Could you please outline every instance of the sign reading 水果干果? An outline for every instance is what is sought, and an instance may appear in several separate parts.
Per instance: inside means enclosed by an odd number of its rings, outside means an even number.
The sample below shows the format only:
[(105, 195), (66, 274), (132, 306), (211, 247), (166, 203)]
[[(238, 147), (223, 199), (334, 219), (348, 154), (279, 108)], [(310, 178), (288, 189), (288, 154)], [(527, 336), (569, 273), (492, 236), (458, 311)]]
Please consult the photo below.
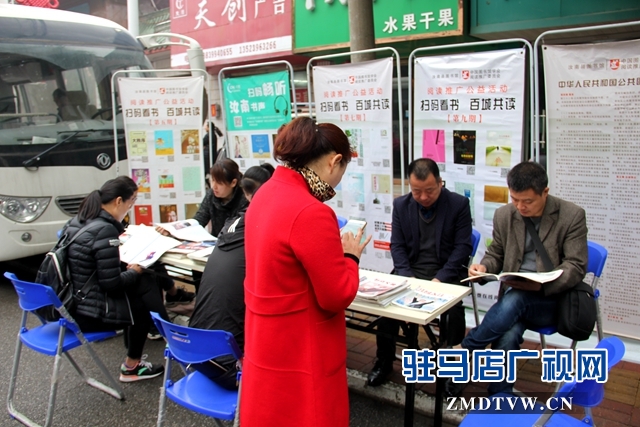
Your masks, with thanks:
[[(432, 0), (428, 1), (402, 0), (376, 0), (373, 5), (375, 39), (377, 44), (406, 40), (463, 35), (463, 11), (462, 0)], [(348, 2), (344, 0), (294, 0), (294, 23), (293, 48), (295, 53), (325, 49), (329, 46), (336, 47), (347, 47), (349, 43)]]

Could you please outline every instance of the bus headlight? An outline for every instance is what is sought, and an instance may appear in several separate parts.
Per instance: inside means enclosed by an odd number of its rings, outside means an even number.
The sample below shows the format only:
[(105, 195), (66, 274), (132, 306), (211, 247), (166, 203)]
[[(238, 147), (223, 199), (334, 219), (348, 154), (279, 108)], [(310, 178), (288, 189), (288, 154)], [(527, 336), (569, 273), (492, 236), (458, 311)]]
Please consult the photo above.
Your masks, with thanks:
[(50, 197), (24, 197), (4, 196), (0, 195), (0, 213), (9, 220), (21, 223), (28, 223), (33, 221), (40, 217), (46, 209), (51, 199)]

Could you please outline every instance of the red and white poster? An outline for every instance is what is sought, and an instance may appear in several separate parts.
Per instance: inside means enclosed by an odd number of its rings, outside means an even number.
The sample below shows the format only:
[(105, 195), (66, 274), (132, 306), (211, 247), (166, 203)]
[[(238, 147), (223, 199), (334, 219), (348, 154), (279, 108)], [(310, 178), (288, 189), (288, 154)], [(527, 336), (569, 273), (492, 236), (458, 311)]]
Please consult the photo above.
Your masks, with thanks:
[(340, 215), (347, 218), (367, 221), (366, 233), (373, 236), (360, 262), (362, 268), (388, 273), (393, 269), (390, 248), (391, 222), (393, 195), (392, 150), (392, 92), (393, 58), (388, 58), (354, 64), (313, 67), (314, 96), (317, 121), (332, 123), (340, 127), (348, 137), (354, 156), (349, 164), (340, 184), (336, 189), (336, 196), (327, 203)]
[[(191, 37), (199, 42), (204, 52), (206, 66), (220, 65), (242, 61), (248, 61), (276, 56), (290, 55), (292, 51), (292, 0), (171, 0), (171, 32)], [(171, 67), (189, 66), (188, 60), (184, 48), (172, 48)]]
[(640, 40), (620, 42), (563, 46), (545, 46), (543, 51), (547, 109), (548, 168), (551, 194), (573, 202), (584, 208), (587, 214), (588, 239), (603, 245), (609, 252), (599, 287), (602, 291), (599, 300), (604, 332), (640, 339), (640, 292), (634, 274), (640, 264), (640, 108)]

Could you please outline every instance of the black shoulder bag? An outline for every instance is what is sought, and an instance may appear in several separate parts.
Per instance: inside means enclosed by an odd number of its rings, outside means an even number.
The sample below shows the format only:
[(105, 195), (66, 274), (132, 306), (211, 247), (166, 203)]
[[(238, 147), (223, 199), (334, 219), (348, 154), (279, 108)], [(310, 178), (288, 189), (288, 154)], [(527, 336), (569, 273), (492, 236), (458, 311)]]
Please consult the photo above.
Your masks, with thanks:
[[(576, 341), (580, 341), (587, 340), (593, 331), (596, 322), (597, 312), (595, 297), (592, 286), (584, 281), (581, 281), (572, 288), (559, 294), (557, 307), (558, 323), (557, 328), (559, 333), (564, 336)], [(554, 267), (542, 243), (531, 219), (529, 218), (523, 218), (528, 232), (532, 239), (536, 249), (547, 271), (552, 271)]]

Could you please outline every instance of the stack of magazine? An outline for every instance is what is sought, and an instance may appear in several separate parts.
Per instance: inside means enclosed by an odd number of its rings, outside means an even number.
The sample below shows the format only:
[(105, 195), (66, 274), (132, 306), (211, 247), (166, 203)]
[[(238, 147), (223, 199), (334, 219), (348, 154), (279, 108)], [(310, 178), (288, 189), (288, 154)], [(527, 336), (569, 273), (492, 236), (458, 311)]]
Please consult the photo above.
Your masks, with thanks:
[(379, 305), (384, 307), (390, 304), (393, 300), (397, 298), (400, 293), (404, 292), (409, 285), (407, 279), (401, 276), (389, 276), (383, 279), (376, 277), (368, 278), (364, 276), (360, 278), (359, 288), (356, 295), (355, 301), (369, 303)]

